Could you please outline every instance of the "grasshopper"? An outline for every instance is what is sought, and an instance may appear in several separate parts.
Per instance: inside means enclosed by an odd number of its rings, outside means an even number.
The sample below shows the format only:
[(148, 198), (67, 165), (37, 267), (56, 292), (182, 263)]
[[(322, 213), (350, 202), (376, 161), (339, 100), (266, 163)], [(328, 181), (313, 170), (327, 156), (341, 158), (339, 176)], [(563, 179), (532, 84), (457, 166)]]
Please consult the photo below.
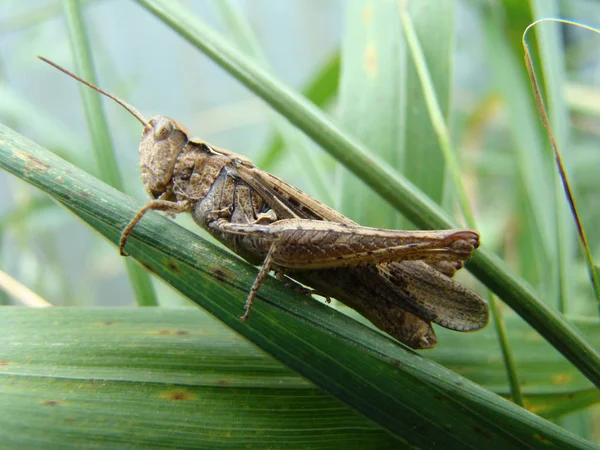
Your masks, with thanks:
[(147, 211), (156, 210), (172, 215), (189, 211), (196, 223), (241, 257), (260, 268), (248, 295), (242, 320), (247, 320), (259, 288), (270, 271), (274, 270), (279, 278), (294, 283), (291, 278), (326, 298), (333, 297), (354, 309), (386, 333), (415, 349), (433, 348), (437, 341), (431, 322), (456, 331), (474, 331), (488, 323), (488, 304), (476, 294), (454, 281), (452, 277), (479, 245), (479, 234), (472, 230), (407, 231), (380, 229), (361, 226), (275, 176), (256, 167), (245, 157), (211, 145), (191, 135), (182, 123), (164, 116), (154, 116), (148, 120), (131, 105), (91, 84), (45, 58), (39, 58), (121, 105), (144, 126), (139, 149), (141, 178), (151, 199), (136, 215), (121, 233), (120, 251), (123, 256), (128, 237)]

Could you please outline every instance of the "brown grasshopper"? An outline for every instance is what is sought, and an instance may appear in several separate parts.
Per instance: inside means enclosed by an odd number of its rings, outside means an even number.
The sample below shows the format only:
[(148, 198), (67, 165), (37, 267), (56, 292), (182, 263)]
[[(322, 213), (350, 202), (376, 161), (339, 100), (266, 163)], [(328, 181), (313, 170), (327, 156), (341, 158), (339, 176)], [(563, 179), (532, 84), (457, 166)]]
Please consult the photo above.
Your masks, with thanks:
[(122, 232), (120, 250), (123, 256), (127, 240), (136, 225), (147, 211), (156, 210), (171, 214), (189, 212), (195, 221), (226, 246), (252, 264), (261, 266), (249, 293), (241, 320), (247, 320), (257, 292), (271, 269), (281, 278), (290, 277), (328, 298), (332, 296), (357, 311), (386, 333), (415, 349), (431, 348), (438, 342), (430, 322), (458, 331), (470, 331), (482, 328), (488, 321), (488, 304), (477, 295), (451, 279), (479, 245), (479, 233), (466, 229), (431, 231), (403, 231), (363, 227), (271, 174), (256, 167), (245, 157), (216, 147), (194, 137), (178, 121), (158, 115), (147, 120), (133, 107), (46, 59), (41, 59), (120, 104), (143, 124), (140, 150), (141, 179), (152, 199), (137, 214)]

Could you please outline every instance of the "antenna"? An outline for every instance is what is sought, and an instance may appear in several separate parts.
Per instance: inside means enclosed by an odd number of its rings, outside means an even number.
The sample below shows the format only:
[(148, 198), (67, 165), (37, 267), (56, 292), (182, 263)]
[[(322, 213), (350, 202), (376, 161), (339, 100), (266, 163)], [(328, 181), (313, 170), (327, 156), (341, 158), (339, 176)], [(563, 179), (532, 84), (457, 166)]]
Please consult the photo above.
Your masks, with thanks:
[(145, 127), (149, 127), (148, 121), (145, 118), (136, 108), (130, 105), (124, 101), (113, 95), (108, 93), (76, 75), (66, 69), (55, 63), (49, 60), (44, 57), (37, 55), (38, 58), (87, 86), (102, 94), (118, 103), (134, 116)]

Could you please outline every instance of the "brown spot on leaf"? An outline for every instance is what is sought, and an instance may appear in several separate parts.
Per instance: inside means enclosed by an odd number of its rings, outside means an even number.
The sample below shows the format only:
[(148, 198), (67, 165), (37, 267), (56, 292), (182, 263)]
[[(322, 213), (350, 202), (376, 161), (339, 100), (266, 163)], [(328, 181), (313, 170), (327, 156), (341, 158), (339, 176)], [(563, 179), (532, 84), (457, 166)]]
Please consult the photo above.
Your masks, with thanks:
[(217, 279), (222, 282), (230, 281), (231, 280), (235, 279), (235, 274), (228, 270), (221, 267), (215, 267), (212, 271), (212, 273), (216, 279)]
[(0, 360), (0, 366), (7, 366), (9, 365), (9, 361), (7, 360)]
[(188, 401), (195, 400), (195, 395), (189, 392), (182, 390), (172, 390), (166, 391), (161, 393), (161, 397), (165, 398), (169, 400), (182, 401)]
[(213, 274), (217, 279), (221, 281), (225, 281), (226, 278), (224, 273), (222, 269), (218, 268), (217, 268), (213, 270)]
[(181, 336), (182, 335), (186, 335), (190, 334), (190, 332), (186, 330), (175, 330), (165, 329), (161, 329), (157, 331), (157, 334), (162, 336), (173, 335), (177, 335)]
[(537, 433), (534, 433), (533, 437), (537, 440), (545, 444), (546, 444), (550, 442), (548, 438)]
[(103, 321), (105, 322), (100, 322), (100, 325), (105, 326), (112, 326), (117, 324), (117, 322), (111, 321)]
[(62, 402), (55, 400), (47, 400), (42, 402), (42, 404), (46, 406), (57, 406), (61, 404), (62, 404)]
[(29, 170), (37, 170), (42, 173), (49, 169), (50, 167), (49, 165), (45, 163), (39, 158), (35, 156), (27, 154), (25, 154), (25, 156), (28, 161), (27, 165)]
[(168, 268), (177, 273), (179, 273), (179, 268), (177, 264), (172, 261), (168, 260), (166, 264)]
[(561, 374), (557, 375), (552, 378), (552, 382), (557, 385), (563, 385), (569, 382), (572, 378), (570, 375), (566, 374)]

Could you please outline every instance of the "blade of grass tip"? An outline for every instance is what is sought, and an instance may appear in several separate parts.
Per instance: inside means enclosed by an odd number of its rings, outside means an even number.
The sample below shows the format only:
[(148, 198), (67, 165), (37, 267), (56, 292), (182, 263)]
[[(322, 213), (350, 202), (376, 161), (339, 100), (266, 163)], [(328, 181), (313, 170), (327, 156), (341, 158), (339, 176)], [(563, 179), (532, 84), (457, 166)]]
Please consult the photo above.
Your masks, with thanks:
[[(564, 87), (566, 83), (563, 43), (559, 32), (559, 28), (556, 24), (552, 26), (536, 27), (538, 53), (543, 75), (548, 110), (558, 148), (568, 148), (570, 140), (569, 131), (569, 114), (564, 99)], [(557, 254), (559, 305), (559, 311), (563, 314), (567, 313), (568, 301), (575, 300), (572, 277), (574, 259), (576, 254), (576, 240), (574, 232), (574, 226), (570, 213), (568, 204), (564, 200), (563, 183), (558, 172), (554, 171), (553, 179), (556, 208)], [(532, 0), (530, 3), (533, 16), (532, 20), (544, 17), (555, 17), (559, 15), (558, 1)], [(566, 173), (572, 173), (572, 157), (565, 153), (567, 159), (563, 158)]]
[[(451, 228), (456, 226), (446, 212), (411, 183), (369, 153), (365, 147), (342, 131), (318, 108), (255, 65), (179, 3), (154, 0), (135, 0), (142, 6), (203, 52), (307, 134), (340, 162), (362, 178), (370, 186), (418, 226), (425, 228)], [(547, 306), (536, 296), (526, 282), (512, 273), (503, 261), (484, 248), (480, 248), (474, 255), (467, 268), (522, 317), (596, 385), (600, 387), (600, 355), (574, 329), (565, 319)]]
[(586, 26), (566, 20), (558, 19), (541, 19), (529, 25), (523, 33), (522, 41), (525, 54), (525, 61), (535, 97), (535, 102), (539, 112), (541, 120), (547, 132), (554, 153), (557, 166), (561, 179), (563, 183), (564, 191), (574, 218), (579, 237), (584, 248), (589, 273), (596, 298), (600, 309), (600, 279), (597, 273), (594, 269), (595, 266), (584, 228), (579, 215), (576, 204), (558, 146), (551, 127), (550, 122), (545, 109), (544, 102), (535, 73), (526, 37), (528, 31), (539, 23), (549, 21), (574, 25), (600, 34), (598, 31)]
[[(297, 165), (304, 173), (304, 178), (315, 195), (329, 205), (333, 205), (333, 199), (330, 189), (325, 182), (328, 178), (325, 174), (322, 166), (311, 150), (312, 144), (307, 137), (279, 115), (269, 110), (271, 119), (282, 138), (286, 147), (295, 149), (291, 153), (292, 157), (296, 159)], [(222, 0), (214, 3), (217, 10), (234, 37), (238, 47), (264, 68), (270, 71), (270, 67), (257, 39), (250, 25), (240, 13), (238, 9), (232, 6), (228, 0)]]
[[(406, 3), (403, 1), (400, 13), (407, 42), (421, 82), (431, 121), (434, 126), (445, 161), (451, 174), (455, 190), (457, 192), (460, 205), (468, 225), (473, 228), (477, 228), (466, 192), (462, 184), (460, 167), (454, 149), (452, 148), (450, 136), (437, 99), (431, 76), (410, 16), (406, 8)], [(501, 315), (491, 291), (489, 297), (492, 314), (499, 340), (509, 380), (514, 401), (522, 407), (523, 399), (520, 390), (517, 373), (509, 343), (506, 338), (506, 334)]]
[(25, 306), (29, 307), (38, 308), (49, 307), (53, 306), (52, 304), (6, 273), (0, 270), (0, 289), (4, 291), (10, 295)]
[[(101, 178), (109, 184), (119, 190), (123, 191), (123, 185), (110, 136), (109, 130), (99, 94), (82, 85), (80, 89), (86, 117)], [(97, 84), (92, 59), (90, 46), (78, 0), (63, 0), (63, 10), (77, 72), (92, 84)], [(132, 261), (126, 260), (125, 264), (136, 303), (140, 306), (158, 306), (158, 301), (150, 277), (147, 272)]]

